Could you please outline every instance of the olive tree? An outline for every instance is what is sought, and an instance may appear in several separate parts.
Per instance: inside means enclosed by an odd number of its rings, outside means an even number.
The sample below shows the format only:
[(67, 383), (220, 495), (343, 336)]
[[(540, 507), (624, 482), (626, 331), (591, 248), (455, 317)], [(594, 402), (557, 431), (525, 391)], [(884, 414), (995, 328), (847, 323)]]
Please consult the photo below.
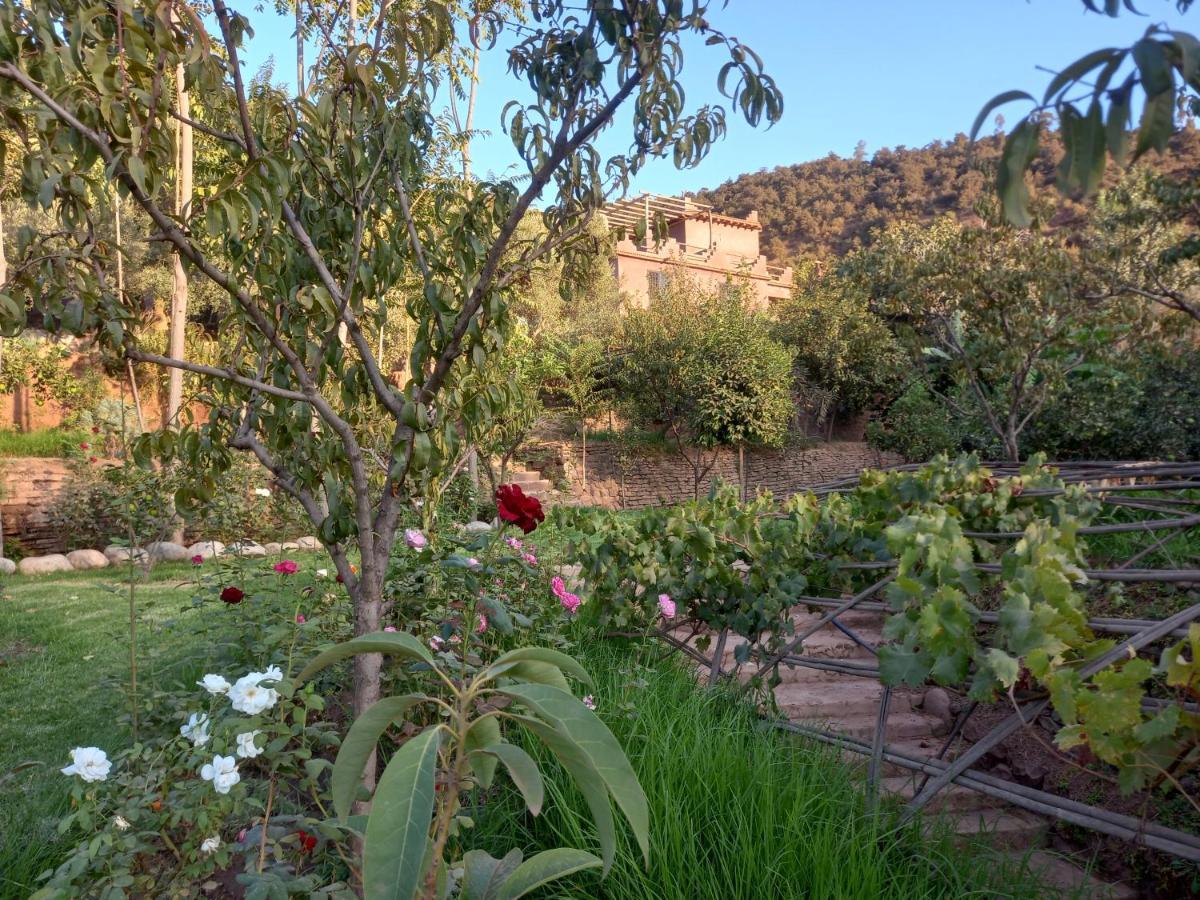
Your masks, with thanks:
[[(0, 301), (3, 332), (15, 333), (34, 304), (52, 329), (91, 334), (111, 353), (200, 376), (209, 418), (148, 439), (161, 455), (226, 464), (232, 452), (251, 453), (308, 512), (350, 593), (357, 634), (379, 629), (382, 585), (402, 508), (453, 459), (473, 425), (503, 414), (507, 399), (502, 389), (463, 396), (459, 386), (503, 345), (510, 291), (540, 259), (559, 253), (569, 261), (591, 215), (655, 157), (694, 167), (726, 130), (726, 111), (719, 103), (687, 110), (681, 80), (687, 42), (724, 54), (718, 86), (732, 109), (754, 125), (778, 119), (783, 100), (755, 53), (708, 22), (708, 0), (528, 0), (526, 24), (507, 32), (501, 16), (488, 12), (487, 33), (502, 35), (514, 93), (501, 122), (526, 170), (513, 180), (435, 179), (426, 164), (438, 138), (431, 112), (447, 46), (465, 26), (458, 3), (362, 0), (353, 41), (324, 40), (302, 99), (265, 87), (257, 104), (249, 103), (243, 57), (252, 33), (247, 19), (226, 0), (212, 0), (212, 16), (202, 19), (182, 0), (40, 0), (0, 5), (0, 112), (20, 141), (4, 150), (22, 157), (22, 196), (56, 213), (57, 231), (19, 234)], [(181, 255), (192, 281), (212, 283), (230, 298), (223, 331), (235, 335), (216, 360), (199, 364), (140, 348), (132, 327), (137, 314), (112, 287), (112, 248), (96, 239), (95, 198), (111, 187), (144, 211), (157, 229), (149, 237)], [(393, 384), (378, 363), (369, 335), (385, 318), (392, 287), (412, 283), (402, 302), (415, 327), (406, 381)], [(169, 180), (181, 121), (219, 162), (214, 179), (196, 184), (186, 219), (172, 208)], [(355, 713), (379, 698), (380, 657), (355, 657)], [(302, 17), (313, 34), (337, 35), (341, 5), (312, 2)], [(381, 415), (393, 422), (386, 454), (367, 454), (362, 434)], [(594, 139), (616, 122), (628, 133), (628, 149), (604, 159)], [(517, 226), (539, 201), (545, 236), (516, 245)], [(194, 103), (189, 115), (176, 106), (169, 83), (178, 65)], [(205, 498), (179, 497), (181, 507)]]

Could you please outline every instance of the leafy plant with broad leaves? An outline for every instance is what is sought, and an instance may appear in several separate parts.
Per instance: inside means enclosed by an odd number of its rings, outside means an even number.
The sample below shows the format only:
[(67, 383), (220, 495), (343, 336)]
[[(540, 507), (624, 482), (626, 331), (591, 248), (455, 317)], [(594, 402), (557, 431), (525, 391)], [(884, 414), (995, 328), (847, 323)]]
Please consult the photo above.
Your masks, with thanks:
[[(488, 665), (471, 665), (465, 641), (461, 655), (434, 653), (410, 634), (381, 632), (339, 643), (316, 656), (297, 677), (301, 683), (333, 663), (361, 653), (382, 653), (408, 662), (441, 687), (436, 693), (412, 693), (382, 698), (354, 720), (333, 764), (331, 788), (334, 809), (341, 821), (351, 821), (364, 767), (388, 729), (409, 718), (427, 723), (400, 746), (383, 769), (364, 825), (363, 892), (371, 900), (445, 897), (450, 889), (451, 871), (461, 865), (460, 896), (466, 900), (507, 900), (519, 897), (548, 882), (586, 869), (610, 867), (617, 847), (613, 800), (628, 822), (644, 858), (649, 859), (649, 817), (646, 797), (619, 743), (595, 713), (572, 693), (567, 677), (591, 685), (590, 675), (571, 657), (550, 648), (528, 647), (505, 652)], [(501, 765), (520, 792), (531, 815), (539, 815), (545, 799), (544, 780), (535, 761), (515, 743), (505, 739), (507, 728), (523, 727), (542, 741), (570, 775), (587, 801), (597, 828), (602, 856), (567, 848), (543, 851), (524, 861), (518, 848), (498, 860), (480, 849), (466, 853), (456, 866), (444, 857), (455, 834), (473, 824), (462, 812), (462, 798), (469, 790), (490, 788)]]

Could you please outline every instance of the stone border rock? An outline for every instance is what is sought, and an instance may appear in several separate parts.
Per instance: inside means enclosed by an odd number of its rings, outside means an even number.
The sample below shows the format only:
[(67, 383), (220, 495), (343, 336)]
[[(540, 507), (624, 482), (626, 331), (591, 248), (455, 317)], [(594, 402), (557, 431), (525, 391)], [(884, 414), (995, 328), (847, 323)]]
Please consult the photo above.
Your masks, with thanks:
[(98, 569), (129, 562), (131, 558), (139, 564), (150, 565), (160, 562), (189, 560), (199, 555), (205, 561), (222, 556), (237, 556), (245, 558), (262, 558), (288, 551), (313, 552), (323, 549), (319, 539), (314, 536), (303, 536), (294, 540), (261, 545), (252, 541), (234, 542), (227, 546), (220, 541), (210, 540), (196, 542), (187, 547), (171, 542), (151, 542), (144, 548), (129, 548), (112, 545), (103, 550), (85, 549), (74, 550), (66, 554), (51, 554), (25, 557), (19, 563), (0, 556), (0, 575), (39, 575)]

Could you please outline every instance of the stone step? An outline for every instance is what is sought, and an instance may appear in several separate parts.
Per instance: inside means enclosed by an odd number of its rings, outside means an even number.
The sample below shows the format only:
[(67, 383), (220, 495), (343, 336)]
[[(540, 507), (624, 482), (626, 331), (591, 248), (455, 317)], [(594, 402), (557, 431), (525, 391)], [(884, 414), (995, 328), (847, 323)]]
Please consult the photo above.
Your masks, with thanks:
[(514, 483), (522, 485), (533, 482), (539, 482), (543, 480), (541, 474), (535, 471), (516, 468), (508, 468), (506, 475), (506, 480), (510, 483)]
[(934, 833), (947, 825), (958, 838), (956, 842), (964, 844), (982, 842), (996, 849), (1013, 850), (1022, 850), (1041, 845), (1044, 841), (1048, 825), (1045, 820), (1020, 810), (996, 808), (976, 809), (929, 818), (925, 827), (927, 832)]
[[(775, 689), (775, 698), (781, 710), (791, 719), (827, 719), (833, 721), (844, 721), (851, 717), (856, 720), (864, 715), (873, 719), (877, 712), (884, 691), (883, 686), (876, 681), (848, 676), (837, 682), (799, 683), (782, 684)], [(890, 710), (892, 715), (912, 710), (907, 698), (893, 695)]]
[(1092, 875), (1070, 859), (1045, 850), (1035, 850), (1031, 852), (1011, 851), (1005, 855), (1037, 878), (1041, 884), (1062, 892), (1068, 896), (1077, 896), (1099, 900), (1131, 900), (1142, 895), (1137, 889), (1127, 884), (1106, 882)]
[[(959, 812), (1004, 807), (1004, 804), (992, 797), (955, 783), (950, 785), (938, 792), (928, 804), (926, 808), (932, 811)], [(880, 783), (881, 794), (891, 797), (901, 804), (906, 803), (912, 799), (924, 776), (910, 772), (905, 775), (894, 775), (883, 778)]]
[[(866, 742), (872, 742), (875, 730), (876, 715), (873, 711), (845, 716), (814, 716), (808, 717), (792, 716), (790, 720), (796, 723), (850, 737)], [(933, 742), (937, 739), (931, 737), (935, 721), (918, 713), (903, 710), (891, 712), (887, 721), (886, 743), (892, 745), (904, 742), (923, 739)]]

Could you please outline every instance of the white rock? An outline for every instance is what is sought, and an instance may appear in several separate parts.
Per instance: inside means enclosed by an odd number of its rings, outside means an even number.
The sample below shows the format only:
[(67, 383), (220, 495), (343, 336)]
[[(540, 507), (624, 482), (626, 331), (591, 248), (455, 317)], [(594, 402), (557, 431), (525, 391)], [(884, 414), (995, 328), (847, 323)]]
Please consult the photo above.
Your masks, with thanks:
[(226, 549), (230, 554), (248, 558), (266, 557), (267, 553), (266, 549), (261, 545), (253, 541), (240, 541), (229, 544)]
[(267, 555), (277, 555), (282, 552), (283, 547), (281, 543), (277, 542), (269, 542), (262, 546)]
[(189, 555), (185, 547), (176, 543), (165, 541), (155, 541), (147, 544), (145, 548), (151, 560), (155, 562), (174, 562), (187, 560)]
[(67, 557), (62, 554), (49, 554), (44, 556), (26, 557), (19, 562), (17, 568), (18, 572), (23, 575), (39, 575), (73, 571), (73, 567)]
[(305, 536), (297, 538), (295, 542), (298, 549), (309, 551), (318, 551), (323, 548), (318, 538), (314, 536)]
[(92, 549), (80, 549), (69, 552), (66, 556), (74, 570), (87, 570), (107, 567), (109, 563), (108, 559), (102, 552)]
[(219, 541), (203, 541), (194, 543), (187, 548), (187, 553), (189, 559), (195, 556), (200, 556), (206, 560), (218, 556), (225, 551), (225, 545)]
[(138, 548), (134, 548), (132, 554), (129, 548), (112, 545), (106, 548), (103, 552), (104, 556), (113, 564), (128, 562), (132, 556), (136, 562), (142, 563), (148, 561), (148, 556), (145, 550)]
[(482, 533), (492, 531), (492, 524), (478, 520), (467, 523), (463, 528), (467, 533)]
[(285, 541), (280, 544), (281, 550), (286, 551), (303, 549), (297, 541)]
[(17, 570), (17, 564), (11, 559), (0, 557), (0, 574), (7, 575), (13, 575)]

